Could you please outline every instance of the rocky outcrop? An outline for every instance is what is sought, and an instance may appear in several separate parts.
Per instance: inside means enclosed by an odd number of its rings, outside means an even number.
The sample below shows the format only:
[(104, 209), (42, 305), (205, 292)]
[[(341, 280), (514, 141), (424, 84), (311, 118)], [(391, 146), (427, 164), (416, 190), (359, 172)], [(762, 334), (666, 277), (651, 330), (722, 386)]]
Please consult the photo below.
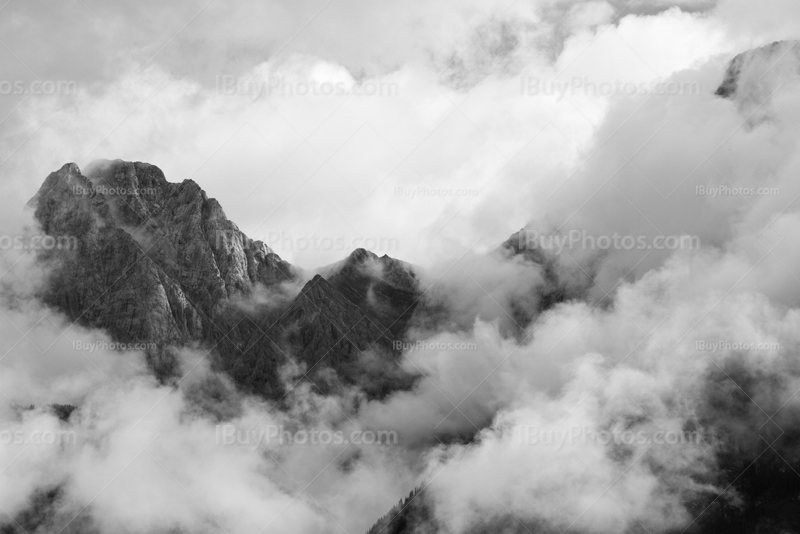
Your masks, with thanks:
[[(226, 215), (217, 201), (208, 197), (195, 182), (169, 183), (159, 168), (142, 162), (96, 161), (84, 173), (72, 163), (49, 175), (30, 204), (45, 233), (71, 245), (41, 252), (41, 260), (50, 264), (52, 273), (42, 299), (80, 324), (105, 329), (119, 343), (146, 344), (149, 362), (161, 379), (180, 375), (174, 351), (182, 346), (196, 347), (247, 391), (278, 400), (286, 393), (281, 375), (305, 377), (325, 393), (343, 385), (357, 385), (370, 396), (380, 397), (411, 385), (414, 379), (399, 367), (400, 345), (411, 325), (424, 332), (426, 323), (446, 322), (450, 311), (437, 302), (424, 302), (414, 267), (402, 261), (359, 249), (313, 278), (284, 261), (262, 242), (250, 240)], [(548, 283), (539, 299), (545, 307), (562, 300), (556, 274), (547, 259), (517, 246), (513, 237), (497, 252), (508, 257), (522, 255), (530, 262), (545, 266)], [(512, 311), (518, 324), (528, 325), (537, 311), (521, 301)]]
[(739, 109), (748, 119), (748, 123), (752, 125), (768, 119), (774, 111), (771, 105), (777, 91), (786, 88), (787, 84), (796, 83), (800, 70), (800, 41), (779, 41), (768, 45), (739, 54), (730, 61), (721, 84), (715, 94), (734, 101)]
[[(117, 342), (146, 344), (148, 360), (160, 379), (179, 375), (175, 349), (193, 345), (247, 390), (271, 398), (280, 398), (284, 392), (279, 370), (288, 364), (290, 372), (306, 376), (325, 391), (343, 384), (362, 385), (366, 391), (381, 395), (411, 381), (398, 367), (396, 343), (403, 331), (396, 320), (413, 311), (414, 285), (390, 268), (386, 279), (400, 278), (398, 283), (373, 280), (381, 297), (373, 302), (359, 295), (366, 281), (358, 269), (341, 269), (330, 283), (320, 276), (304, 283), (305, 273), (287, 263), (262, 242), (251, 240), (226, 218), (223, 208), (190, 179), (178, 184), (168, 182), (161, 170), (151, 164), (119, 161), (95, 161), (84, 174), (72, 163), (49, 175), (30, 204), (44, 232), (66, 245), (41, 251), (41, 260), (49, 264), (51, 275), (42, 299), (80, 324), (107, 330)], [(264, 289), (296, 298), (259, 298)], [(363, 366), (358, 363), (364, 356), (380, 365)]]
[(374, 314), (390, 333), (395, 336), (402, 336), (420, 300), (419, 282), (412, 266), (408, 264), (385, 255), (381, 257), (364, 249), (357, 249), (344, 261), (323, 270), (324, 275), (329, 278), (331, 284), (352, 302), (369, 313)]

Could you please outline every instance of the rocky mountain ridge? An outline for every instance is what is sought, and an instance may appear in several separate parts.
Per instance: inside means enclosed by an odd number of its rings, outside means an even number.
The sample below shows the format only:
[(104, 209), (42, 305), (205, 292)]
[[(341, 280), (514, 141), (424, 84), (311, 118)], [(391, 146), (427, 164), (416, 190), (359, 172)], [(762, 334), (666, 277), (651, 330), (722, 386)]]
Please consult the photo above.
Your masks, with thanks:
[[(51, 275), (41, 299), (80, 324), (107, 330), (116, 342), (148, 344), (147, 359), (162, 381), (180, 375), (176, 352), (185, 346), (213, 355), (214, 365), (230, 374), (245, 390), (276, 400), (286, 392), (280, 380), (280, 368), (285, 365), (326, 391), (348, 383), (358, 385), (370, 395), (380, 395), (413, 382), (398, 366), (398, 340), (419, 296), (412, 267), (387, 257), (379, 258), (363, 250), (355, 251), (329, 279), (318, 275), (309, 280), (304, 272), (283, 260), (262, 242), (250, 240), (225, 214), (221, 206), (190, 179), (178, 184), (168, 182), (161, 170), (150, 164), (117, 160), (94, 162), (84, 174), (73, 162), (50, 174), (29, 205), (45, 234), (68, 237), (75, 246), (43, 251), (40, 259), (51, 267)], [(380, 365), (363, 366), (358, 363), (368, 351)], [(389, 274), (385, 277), (369, 263), (376, 262)]]
[[(44, 251), (41, 260), (51, 263), (53, 274), (42, 298), (77, 323), (105, 329), (119, 342), (154, 344), (147, 356), (155, 372), (165, 380), (181, 373), (174, 352), (185, 346), (214, 354), (214, 363), (246, 391), (279, 401), (287, 392), (281, 377), (282, 367), (307, 380), (323, 393), (352, 384), (377, 399), (412, 386), (416, 378), (402, 369), (398, 347), (421, 314), (429, 314), (439, 303), (425, 302), (416, 269), (401, 261), (360, 249), (313, 276), (281, 259), (266, 244), (251, 240), (229, 221), (220, 205), (191, 180), (171, 184), (154, 165), (118, 161), (93, 163), (84, 173), (72, 163), (51, 174), (30, 204), (45, 234), (77, 237), (77, 249)], [(696, 520), (686, 532), (749, 532), (797, 530), (799, 486), (781, 456), (763, 447), (745, 451), (721, 451), (719, 479), (707, 481), (736, 494), (739, 501), (708, 496), (686, 503)], [(716, 95), (733, 101), (752, 125), (769, 118), (771, 98), (782, 74), (798, 75), (800, 49), (794, 41), (776, 43), (741, 54), (731, 60)], [(513, 321), (526, 327), (539, 311), (580, 295), (571, 294), (559, 278), (558, 265), (541, 249), (527, 245), (522, 232), (502, 243), (496, 252), (506, 258), (519, 258), (540, 268), (544, 282), (538, 310), (512, 304)], [(424, 491), (415, 491), (374, 525), (370, 532), (436, 532), (434, 504)], [(471, 532), (551, 532), (543, 525), (523, 524), (508, 518), (489, 518)]]

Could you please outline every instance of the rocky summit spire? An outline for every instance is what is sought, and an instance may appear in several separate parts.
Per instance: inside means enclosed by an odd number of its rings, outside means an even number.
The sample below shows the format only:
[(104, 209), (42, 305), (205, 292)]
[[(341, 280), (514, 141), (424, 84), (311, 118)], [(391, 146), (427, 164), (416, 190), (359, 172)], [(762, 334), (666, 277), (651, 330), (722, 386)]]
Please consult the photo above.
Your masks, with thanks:
[[(390, 295), (374, 307), (360, 294), (341, 290), (380, 282), (378, 271), (338, 273), (335, 283), (319, 276), (309, 281), (301, 270), (287, 263), (260, 241), (252, 241), (226, 216), (221, 206), (194, 182), (169, 183), (160, 168), (143, 162), (95, 161), (83, 172), (73, 162), (50, 174), (29, 204), (44, 232), (53, 236), (69, 236), (74, 246), (41, 252), (41, 258), (52, 270), (42, 299), (82, 325), (105, 329), (119, 343), (144, 344), (150, 365), (162, 380), (180, 374), (174, 350), (190, 344), (211, 355), (214, 365), (228, 372), (244, 389), (269, 398), (280, 398), (284, 392), (280, 370), (282, 365), (312, 381), (323, 391), (347, 384), (359, 385), (370, 394), (381, 395), (410, 384), (412, 379), (397, 366), (397, 342), (403, 332), (394, 323), (399, 316), (412, 311), (416, 288), (405, 280), (402, 295)], [(381, 365), (370, 365), (367, 372), (355, 365), (366, 354), (376, 355)]]

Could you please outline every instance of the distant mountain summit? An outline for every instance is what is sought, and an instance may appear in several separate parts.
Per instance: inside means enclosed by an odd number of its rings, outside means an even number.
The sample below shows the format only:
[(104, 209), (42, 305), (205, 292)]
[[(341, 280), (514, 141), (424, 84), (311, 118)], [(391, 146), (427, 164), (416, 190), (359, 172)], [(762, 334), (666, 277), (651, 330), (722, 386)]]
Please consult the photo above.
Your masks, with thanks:
[[(279, 378), (282, 365), (310, 380), (325, 392), (346, 384), (358, 385), (370, 395), (381, 396), (414, 380), (399, 368), (399, 343), (419, 295), (412, 267), (386, 256), (382, 258), (360, 249), (328, 275), (307, 280), (308, 274), (284, 261), (262, 242), (251, 240), (226, 216), (220, 204), (191, 180), (170, 184), (158, 167), (143, 162), (95, 161), (83, 173), (73, 162), (50, 174), (29, 204), (46, 235), (68, 237), (75, 246), (42, 251), (41, 260), (50, 264), (52, 274), (41, 298), (79, 324), (107, 330), (116, 342), (145, 344), (149, 363), (159, 377), (165, 380), (180, 373), (174, 351), (185, 346), (197, 347), (247, 391), (277, 400), (286, 392)], [(368, 356), (371, 365), (361, 363)]]
[(355, 251), (345, 260), (321, 271), (339, 291), (367, 312), (376, 314), (383, 324), (387, 325), (390, 331), (396, 335), (402, 336), (417, 306), (420, 295), (419, 281), (413, 267), (409, 264), (392, 258), (387, 255), (380, 257), (373, 253), (362, 248)]
[[(796, 471), (798, 435), (792, 433), (786, 435), (789, 444), (788, 451), (781, 450), (781, 455), (766, 438), (757, 437), (754, 446), (732, 441), (726, 444), (724, 437), (720, 435), (717, 456), (717, 480), (712, 481), (723, 491), (689, 499), (684, 503), (693, 519), (685, 528), (668, 531), (678, 534), (759, 533), (800, 532), (800, 480)], [(781, 41), (737, 55), (729, 63), (722, 83), (715, 94), (734, 102), (751, 126), (770, 119), (772, 114), (786, 112), (779, 106), (771, 106), (784, 90), (796, 91), (800, 78), (800, 41)], [(436, 501), (429, 491), (415, 491), (374, 524), (367, 534), (414, 534), (440, 531), (435, 511)], [(544, 280), (541, 297), (543, 309), (579, 295), (572, 295), (561, 280), (557, 265), (546, 251), (527, 241), (524, 228), (501, 245), (497, 252), (510, 258), (519, 257), (541, 266)], [(561, 528), (540, 523), (526, 524), (510, 514), (484, 517), (463, 531), (469, 534), (479, 534), (500, 532), (514, 534), (545, 534), (566, 532)], [(719, 383), (729, 384), (734, 379), (720, 369)], [(745, 394), (739, 401), (742, 405), (740, 413), (744, 413), (752, 399)], [(526, 326), (532, 317), (520, 313), (515, 319)], [(645, 531), (640, 522), (630, 532)], [(713, 381), (710, 395), (715, 396)], [(734, 422), (737, 417), (726, 414)], [(721, 498), (724, 494), (735, 498)]]
[(747, 51), (737, 55), (729, 63), (722, 83), (714, 94), (734, 101), (742, 113), (746, 115), (750, 124), (754, 124), (769, 118), (774, 113), (786, 112), (778, 105), (774, 110), (772, 105), (779, 97), (780, 93), (797, 85), (800, 80), (800, 41), (777, 41), (769, 45)]
[[(407, 263), (361, 249), (312, 275), (284, 261), (262, 242), (250, 240), (194, 182), (168, 183), (162, 171), (153, 165), (116, 160), (95, 162), (83, 172), (73, 163), (51, 173), (29, 204), (44, 232), (71, 246), (39, 251), (41, 260), (50, 265), (50, 276), (41, 298), (79, 324), (106, 330), (116, 342), (146, 344), (148, 361), (158, 377), (167, 381), (181, 373), (175, 351), (187, 346), (203, 352), (244, 391), (279, 401), (287, 392), (281, 370), (311, 383), (319, 392), (334, 392), (346, 386), (357, 386), (370, 398), (383, 398), (395, 391), (411, 388), (417, 379), (400, 366), (401, 346), (411, 328), (438, 332), (450, 325), (451, 302), (433, 297), (425, 301), (417, 270)], [(796, 456), (780, 455), (771, 442), (726, 444), (724, 434), (720, 436), (716, 470), (697, 483), (725, 488), (721, 493), (688, 498), (684, 505), (694, 520), (684, 531), (688, 534), (728, 532), (800, 532), (800, 480), (797, 476)], [(781, 95), (800, 81), (800, 47), (796, 41), (776, 43), (738, 55), (730, 62), (716, 94), (734, 103), (751, 126), (781, 113)], [(570, 292), (558, 261), (530, 240), (524, 230), (513, 235), (494, 252), (500, 258), (539, 270), (542, 281), (531, 295), (515, 295), (504, 311), (514, 326), (512, 334), (524, 332), (542, 310), (580, 296), (581, 284)], [(437, 532), (436, 497), (430, 490), (415, 490), (370, 529), (369, 533), (403, 534)], [(466, 532), (550, 533), (563, 530), (540, 523), (521, 523), (511, 513), (484, 517)], [(729, 374), (721, 369), (720, 377), (711, 379), (707, 412), (713, 415), (725, 405), (716, 399), (730, 396)], [(37, 497), (33, 511), (58, 498), (55, 490)], [(745, 413), (751, 401), (748, 394), (733, 399), (738, 413)], [(784, 451), (794, 453), (800, 437), (792, 433)], [(736, 499), (718, 498), (726, 493)]]

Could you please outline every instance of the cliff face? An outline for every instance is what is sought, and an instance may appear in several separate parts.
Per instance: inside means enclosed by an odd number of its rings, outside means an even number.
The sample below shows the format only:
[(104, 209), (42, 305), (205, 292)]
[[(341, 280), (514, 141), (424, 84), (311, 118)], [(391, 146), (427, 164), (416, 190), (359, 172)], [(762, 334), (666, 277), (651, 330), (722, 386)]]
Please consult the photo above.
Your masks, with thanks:
[[(116, 161), (93, 162), (84, 175), (76, 164), (68, 164), (50, 175), (29, 204), (45, 233), (68, 245), (43, 251), (40, 258), (51, 266), (51, 278), (41, 298), (79, 324), (106, 329), (117, 342), (147, 344), (148, 361), (161, 379), (180, 375), (174, 350), (184, 346), (196, 346), (247, 390), (274, 399), (284, 395), (278, 372), (284, 364), (325, 390), (355, 383), (378, 395), (410, 384), (412, 378), (398, 369), (396, 344), (404, 329), (393, 320), (412, 310), (418, 295), (410, 267), (386, 257), (391, 272), (408, 269), (400, 290), (389, 276), (384, 283), (380, 273), (359, 268), (366, 252), (357, 251), (331, 283), (320, 276), (306, 282), (302, 272), (281, 259), (262, 242), (249, 240), (227, 217), (217, 201), (209, 198), (191, 179), (178, 184), (168, 182), (161, 170), (151, 164)], [(363, 298), (371, 286), (379, 286), (385, 298), (381, 302)], [(367, 355), (375, 357), (368, 373), (358, 362)]]
[(350, 300), (368, 313), (374, 312), (381, 322), (387, 326), (393, 335), (402, 336), (417, 306), (419, 300), (418, 281), (412, 267), (408, 264), (394, 259), (386, 255), (379, 257), (373, 253), (359, 248), (351, 254), (345, 261), (324, 271), (333, 286)]

